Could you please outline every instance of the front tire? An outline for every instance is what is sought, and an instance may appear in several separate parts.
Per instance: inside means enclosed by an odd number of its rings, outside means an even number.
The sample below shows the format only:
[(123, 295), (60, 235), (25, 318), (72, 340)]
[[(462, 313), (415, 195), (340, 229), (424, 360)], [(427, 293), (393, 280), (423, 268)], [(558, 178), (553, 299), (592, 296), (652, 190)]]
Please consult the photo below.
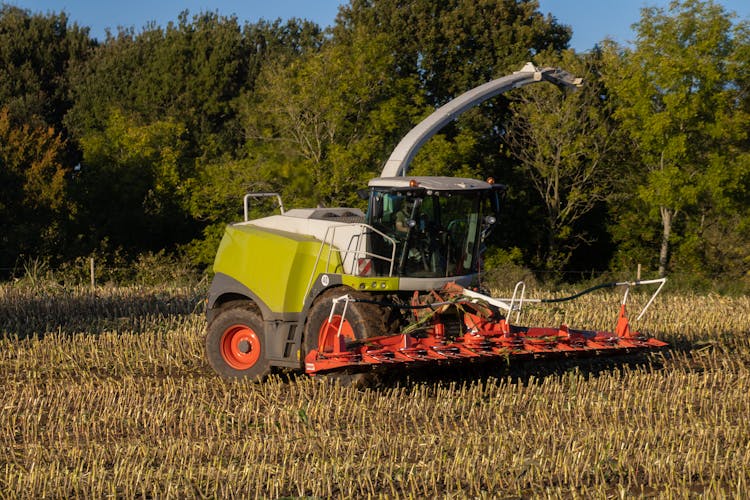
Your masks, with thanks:
[(309, 353), (316, 348), (329, 353), (334, 347), (335, 337), (341, 325), (341, 334), (344, 338), (346, 347), (369, 338), (388, 334), (387, 319), (387, 311), (375, 304), (363, 302), (349, 302), (342, 326), (341, 312), (344, 304), (337, 306), (331, 322), (329, 318), (333, 299), (347, 294), (356, 299), (372, 300), (371, 296), (346, 287), (330, 289), (319, 296), (311, 308), (305, 325), (304, 334), (305, 353)]
[(260, 379), (270, 372), (270, 364), (266, 358), (265, 347), (265, 340), (261, 315), (247, 303), (241, 302), (228, 304), (219, 311), (210, 322), (207, 329), (206, 344), (207, 359), (211, 367), (220, 375), (227, 378), (239, 378)]
[[(338, 306), (334, 312), (333, 318), (329, 321), (333, 299), (347, 294), (356, 299), (374, 300), (372, 295), (356, 291), (348, 287), (328, 289), (316, 299), (309, 312), (304, 331), (304, 341), (305, 355), (313, 350), (331, 353), (334, 349), (340, 325), (344, 342), (342, 348), (350, 349), (368, 338), (389, 334), (388, 322), (391, 316), (391, 311), (385, 307), (367, 302), (350, 302), (342, 322), (343, 304)], [(347, 370), (317, 375), (319, 380), (324, 380), (344, 386), (361, 388), (375, 385), (378, 376), (372, 371), (354, 372)]]

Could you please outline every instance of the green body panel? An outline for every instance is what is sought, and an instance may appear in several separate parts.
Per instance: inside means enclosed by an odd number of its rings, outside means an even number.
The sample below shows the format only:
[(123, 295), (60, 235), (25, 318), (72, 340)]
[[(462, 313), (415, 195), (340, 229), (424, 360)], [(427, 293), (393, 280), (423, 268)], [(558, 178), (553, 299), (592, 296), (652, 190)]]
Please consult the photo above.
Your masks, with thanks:
[[(226, 229), (218, 249), (213, 269), (232, 277), (244, 285), (257, 295), (273, 313), (299, 313), (303, 311), (305, 296), (311, 275), (317, 276), (321, 273), (340, 273), (343, 268), (339, 251), (331, 250), (329, 262), (329, 245), (324, 245), (321, 253), (321, 242), (313, 237), (249, 225), (230, 225)], [(316, 267), (316, 260), (320, 251), (320, 259)]]

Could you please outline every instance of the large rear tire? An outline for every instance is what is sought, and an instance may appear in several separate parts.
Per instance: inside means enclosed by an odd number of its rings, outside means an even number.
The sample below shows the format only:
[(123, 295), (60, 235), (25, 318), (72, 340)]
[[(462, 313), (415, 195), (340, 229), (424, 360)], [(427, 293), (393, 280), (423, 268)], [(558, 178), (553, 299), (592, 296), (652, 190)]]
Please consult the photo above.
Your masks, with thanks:
[(211, 367), (220, 375), (227, 378), (239, 378), (260, 379), (269, 373), (270, 366), (265, 354), (263, 323), (260, 313), (246, 302), (232, 302), (222, 307), (210, 322), (207, 329), (206, 344), (207, 359)]

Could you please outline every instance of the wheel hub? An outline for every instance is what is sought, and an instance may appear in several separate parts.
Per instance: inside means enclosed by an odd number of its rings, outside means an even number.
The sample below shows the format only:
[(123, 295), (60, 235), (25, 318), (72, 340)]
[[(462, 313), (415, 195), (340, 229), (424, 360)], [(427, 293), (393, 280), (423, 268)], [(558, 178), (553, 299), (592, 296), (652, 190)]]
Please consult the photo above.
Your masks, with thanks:
[(239, 351), (244, 354), (247, 354), (251, 349), (251, 345), (248, 341), (243, 339), (239, 342), (237, 346)]
[(221, 354), (225, 362), (234, 369), (241, 370), (245, 370), (251, 367), (259, 360), (261, 353), (261, 345), (259, 337), (253, 329), (246, 325), (233, 325), (225, 330), (221, 342)]

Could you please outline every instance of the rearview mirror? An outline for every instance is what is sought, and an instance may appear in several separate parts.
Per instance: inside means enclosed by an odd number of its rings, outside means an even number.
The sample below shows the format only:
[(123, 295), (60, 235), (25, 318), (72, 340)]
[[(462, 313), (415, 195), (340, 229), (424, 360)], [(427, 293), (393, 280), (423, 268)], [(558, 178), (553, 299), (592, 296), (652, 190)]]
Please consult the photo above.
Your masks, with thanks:
[(373, 194), (370, 198), (370, 204), (369, 208), (370, 218), (370, 222), (378, 221), (382, 218), (383, 212), (383, 200), (382, 195), (378, 194)]

